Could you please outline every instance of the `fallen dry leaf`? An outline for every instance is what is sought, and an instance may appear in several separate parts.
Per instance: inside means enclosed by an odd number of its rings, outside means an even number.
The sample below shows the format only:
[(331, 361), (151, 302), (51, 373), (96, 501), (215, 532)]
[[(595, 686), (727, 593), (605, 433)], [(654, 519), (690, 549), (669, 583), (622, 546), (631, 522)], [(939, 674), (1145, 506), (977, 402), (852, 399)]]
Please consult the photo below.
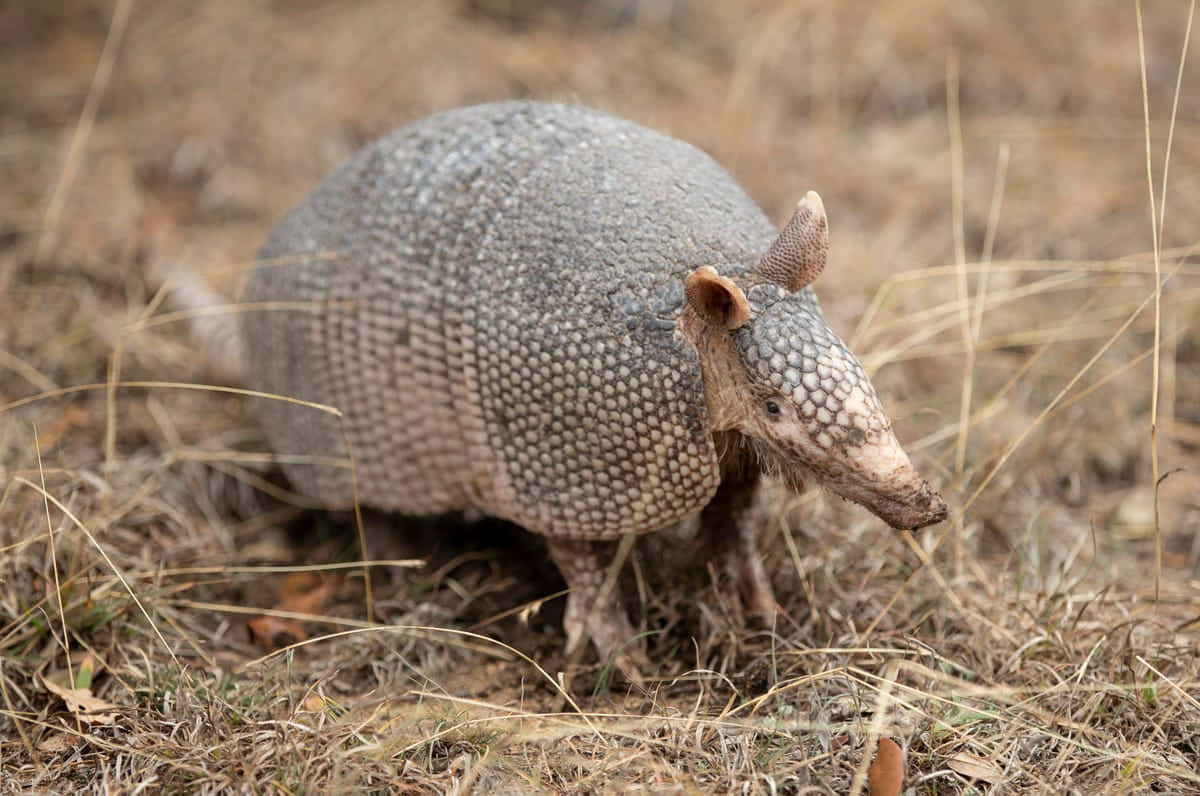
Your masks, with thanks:
[(314, 572), (291, 573), (284, 577), (276, 591), (277, 609), (303, 613), (317, 614), (321, 612), (325, 605), (336, 593), (344, 583), (345, 577), (343, 573), (330, 574)]
[(991, 784), (996, 784), (1004, 780), (1003, 770), (993, 762), (966, 752), (959, 752), (947, 760), (947, 767), (963, 776)]
[(307, 640), (308, 636), (300, 621), (292, 619), (286, 619), (270, 616), (261, 616), (250, 620), (247, 624), (253, 642), (262, 649), (274, 650)]
[(54, 733), (43, 737), (37, 744), (38, 751), (48, 754), (56, 754), (68, 751), (73, 747), (76, 741), (76, 736), (69, 735), (65, 733)]
[(49, 450), (67, 433), (73, 429), (87, 427), (91, 422), (91, 415), (85, 408), (71, 405), (67, 407), (53, 424), (46, 430), (40, 433), (38, 442), (43, 451)]
[[(320, 614), (329, 600), (334, 596), (344, 583), (345, 577), (343, 573), (331, 574), (308, 572), (290, 573), (283, 578), (276, 590), (277, 603), (274, 607), (278, 610), (306, 614)], [(264, 649), (272, 650), (307, 640), (309, 636), (300, 620), (267, 616), (262, 616), (248, 621), (248, 628), (255, 644)]]
[(868, 771), (869, 792), (871, 796), (898, 796), (902, 787), (905, 767), (903, 752), (897, 743), (889, 738), (880, 738), (875, 757)]
[(110, 711), (116, 710), (117, 706), (94, 696), (89, 688), (71, 688), (57, 684), (48, 678), (42, 676), (41, 681), (46, 689), (63, 700), (69, 710), (80, 720), (90, 724), (113, 724), (116, 719), (116, 714)]

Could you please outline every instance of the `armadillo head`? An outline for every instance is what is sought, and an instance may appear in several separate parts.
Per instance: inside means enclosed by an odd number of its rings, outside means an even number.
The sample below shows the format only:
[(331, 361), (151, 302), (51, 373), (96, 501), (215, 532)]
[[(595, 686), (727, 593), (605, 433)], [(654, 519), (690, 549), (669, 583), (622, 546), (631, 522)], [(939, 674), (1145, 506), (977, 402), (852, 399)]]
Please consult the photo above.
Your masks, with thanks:
[(809, 192), (780, 236), (761, 259), (745, 288), (707, 266), (693, 271), (687, 281), (687, 297), (700, 333), (692, 336), (698, 342), (713, 431), (733, 429), (752, 441), (767, 469), (776, 471), (794, 488), (810, 477), (842, 496), (864, 506), (895, 528), (915, 529), (945, 519), (946, 502), (918, 474), (894, 434), (871, 383), (857, 359), (827, 325), (809, 285), (823, 269), (828, 249), (828, 228), (823, 205), (815, 192)]

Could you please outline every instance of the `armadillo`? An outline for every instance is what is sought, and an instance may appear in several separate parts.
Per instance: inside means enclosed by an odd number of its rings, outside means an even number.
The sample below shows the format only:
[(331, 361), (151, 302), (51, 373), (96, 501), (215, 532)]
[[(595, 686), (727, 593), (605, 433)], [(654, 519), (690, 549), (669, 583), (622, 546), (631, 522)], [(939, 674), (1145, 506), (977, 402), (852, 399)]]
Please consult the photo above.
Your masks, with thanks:
[(257, 399), (256, 412), (294, 487), (334, 509), (351, 507), (356, 493), (352, 470), (325, 463), (351, 446), (361, 504), (414, 516), (468, 510), (507, 519), (543, 536), (570, 589), (564, 621), (569, 652), (589, 638), (605, 657), (619, 650), (634, 635), (617, 593), (603, 587), (613, 538), (661, 529), (696, 515), (731, 588), (751, 612), (771, 612), (777, 605), (758, 553), (752, 499), (763, 475), (776, 476), (794, 490), (812, 481), (864, 506), (895, 528), (914, 529), (944, 519), (947, 505), (911, 465), (862, 366), (827, 324), (810, 284), (824, 267), (830, 243), (825, 209), (817, 193), (808, 192), (780, 233), (725, 169), (692, 145), (605, 113), (562, 104), (515, 100), (456, 109), (415, 122), (367, 146), (316, 187), (271, 232), (247, 281), (244, 301), (292, 309), (241, 312), (228, 354), (252, 389), (337, 407), (345, 421), (297, 403)]

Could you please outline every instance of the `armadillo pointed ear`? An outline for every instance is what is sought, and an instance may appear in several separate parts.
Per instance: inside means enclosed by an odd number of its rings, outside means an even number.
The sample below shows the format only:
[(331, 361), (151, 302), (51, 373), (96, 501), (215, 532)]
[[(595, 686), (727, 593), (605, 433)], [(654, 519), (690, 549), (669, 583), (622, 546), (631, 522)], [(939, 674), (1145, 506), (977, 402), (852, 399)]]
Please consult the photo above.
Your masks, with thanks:
[(733, 330), (744, 324), (750, 318), (750, 307), (743, 290), (730, 280), (719, 275), (715, 269), (709, 266), (702, 266), (691, 272), (687, 278), (685, 288), (687, 301), (709, 327)]
[(798, 291), (814, 281), (824, 268), (829, 248), (828, 224), (823, 204), (816, 191), (810, 191), (799, 203), (792, 217), (766, 253), (761, 258), (756, 270), (757, 276), (768, 282), (779, 285), (792, 292)]

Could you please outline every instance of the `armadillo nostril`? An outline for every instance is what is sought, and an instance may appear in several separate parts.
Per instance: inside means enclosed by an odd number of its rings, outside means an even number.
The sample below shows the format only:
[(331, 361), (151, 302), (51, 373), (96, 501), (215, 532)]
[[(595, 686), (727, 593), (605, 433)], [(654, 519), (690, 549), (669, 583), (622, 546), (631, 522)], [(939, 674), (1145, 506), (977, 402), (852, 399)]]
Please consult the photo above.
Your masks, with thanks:
[(940, 522), (945, 519), (948, 513), (948, 506), (938, 493), (929, 486), (928, 482), (922, 482), (920, 490), (913, 498), (911, 503), (914, 516), (911, 528), (913, 530)]

